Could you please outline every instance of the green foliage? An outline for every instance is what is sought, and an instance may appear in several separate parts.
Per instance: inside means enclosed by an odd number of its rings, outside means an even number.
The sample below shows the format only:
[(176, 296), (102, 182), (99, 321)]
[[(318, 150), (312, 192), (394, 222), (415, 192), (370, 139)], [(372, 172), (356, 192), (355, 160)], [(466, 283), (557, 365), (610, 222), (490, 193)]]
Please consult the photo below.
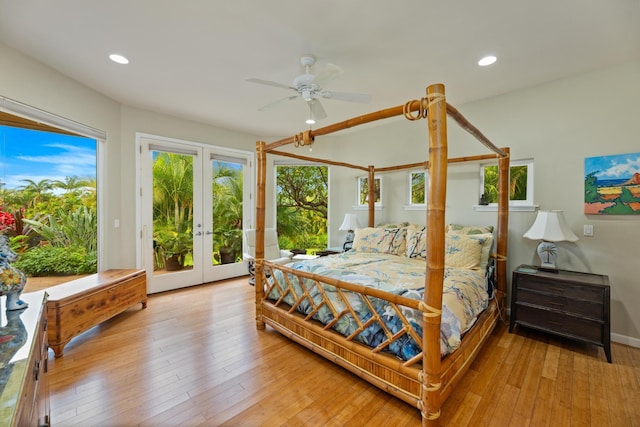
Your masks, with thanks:
[(79, 246), (63, 247), (57, 247), (49, 245), (45, 245), (30, 249), (30, 250), (20, 255), (19, 259), (12, 264), (29, 276), (69, 275), (86, 274), (97, 272), (97, 254), (95, 251), (91, 252), (87, 252), (84, 247)]
[[(359, 193), (359, 205), (367, 205), (368, 203), (369, 190), (368, 183), (368, 177), (360, 178)], [(381, 180), (378, 178), (374, 178), (374, 191), (375, 203), (379, 203), (381, 195), (381, 187), (380, 189)]]
[(174, 230), (167, 228), (162, 229), (154, 229), (154, 242), (157, 250), (161, 250), (164, 257), (169, 257), (176, 255), (185, 255), (192, 251), (193, 243), (193, 235), (190, 229), (180, 233)]
[(622, 187), (622, 193), (618, 198), (614, 200), (615, 204), (604, 209), (602, 212), (606, 214), (628, 214), (633, 215), (637, 212), (633, 210), (629, 204), (629, 203), (638, 201), (633, 195), (629, 189), (625, 187)]
[(235, 261), (241, 257), (242, 248), (243, 208), (243, 179), (242, 168), (234, 166), (236, 164), (220, 161), (213, 161), (213, 177), (212, 190), (214, 203), (212, 219), (213, 227), (213, 251), (219, 253), (221, 261), (223, 252)]
[(327, 244), (328, 173), (328, 166), (277, 166), (277, 227), (279, 238), (279, 244), (281, 248), (326, 248)]
[(42, 239), (48, 242), (53, 246), (58, 247), (81, 246), (85, 248), (87, 252), (93, 252), (97, 251), (97, 215), (95, 211), (85, 206), (81, 206), (70, 212), (62, 209), (58, 209), (52, 214), (47, 214), (40, 220), (35, 220), (23, 219), (24, 222), (30, 225), (36, 233), (40, 235)]
[[(509, 180), (510, 194), (509, 201), (527, 200), (527, 189), (528, 169), (526, 165), (522, 165), (520, 166), (511, 166)], [(484, 166), (484, 192), (485, 198), (488, 203), (497, 203), (498, 199), (498, 165), (493, 166)]]
[[(12, 213), (16, 220), (11, 229), (4, 230), (3, 234), (11, 236), (11, 248), (21, 254), (18, 262), (24, 264), (23, 271), (28, 274), (46, 275), (65, 274), (93, 273), (97, 271), (97, 211), (96, 182), (95, 178), (66, 177), (64, 181), (56, 181), (44, 179), (37, 182), (29, 179), (23, 180), (25, 185), (14, 190), (0, 189), (1, 202), (7, 211)], [(40, 245), (45, 240), (49, 245)]]
[(182, 233), (191, 227), (193, 219), (193, 156), (170, 153), (158, 153), (153, 163), (152, 171), (153, 179), (153, 214), (154, 230), (156, 226), (163, 228), (170, 225), (177, 232)]
[(411, 204), (422, 204), (426, 203), (425, 192), (426, 186), (425, 182), (426, 172), (412, 172), (411, 175)]
[(193, 156), (161, 152), (155, 156), (152, 168), (153, 182), (153, 229), (154, 249), (156, 256), (156, 265), (164, 268), (164, 259), (178, 254), (181, 264), (185, 265), (186, 255), (193, 250)]
[(594, 171), (596, 172), (591, 172), (585, 176), (585, 202), (590, 203), (601, 202), (602, 200), (598, 192), (597, 185), (597, 179), (596, 174), (600, 171)]

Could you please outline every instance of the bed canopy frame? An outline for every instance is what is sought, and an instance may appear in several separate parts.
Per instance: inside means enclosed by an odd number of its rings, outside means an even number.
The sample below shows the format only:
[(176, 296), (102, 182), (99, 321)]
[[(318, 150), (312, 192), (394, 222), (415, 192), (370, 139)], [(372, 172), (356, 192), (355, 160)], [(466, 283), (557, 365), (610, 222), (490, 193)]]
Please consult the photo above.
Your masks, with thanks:
[[(497, 147), (453, 107), (446, 103), (444, 84), (434, 84), (426, 87), (426, 97), (314, 130), (310, 130), (269, 144), (262, 141), (256, 142), (257, 160), (256, 236), (256, 324), (258, 329), (264, 329), (267, 324), (297, 342), (419, 409), (422, 415), (423, 425), (438, 425), (441, 405), (467, 370), (481, 347), (492, 331), (503, 311), (507, 285), (506, 266), (508, 231), (508, 203), (509, 149)], [(429, 169), (428, 201), (426, 220), (428, 235), (424, 301), (417, 301), (362, 286), (319, 276), (264, 261), (265, 191), (267, 154), (277, 155), (366, 171), (371, 183), (376, 172), (385, 172), (422, 167)], [(499, 192), (496, 242), (496, 288), (495, 297), (470, 330), (466, 332), (458, 349), (442, 359), (439, 346), (444, 273), (446, 179), (448, 163), (498, 159), (499, 176), (498, 187)], [(291, 275), (312, 280), (317, 284), (329, 284), (341, 291), (359, 292), (363, 298), (383, 298), (393, 306), (400, 305), (420, 310), (424, 319), (423, 337), (417, 337), (422, 346), (421, 356), (405, 362), (355, 342), (296, 313), (293, 308), (265, 299), (265, 284), (270, 290), (264, 268), (277, 269)], [(362, 166), (304, 156), (278, 150), (279, 147), (292, 144), (297, 147), (312, 145), (317, 137), (371, 122), (401, 115), (412, 121), (426, 119), (428, 123), (429, 158), (425, 162), (389, 167)], [(447, 115), (488, 149), (492, 153), (460, 158), (448, 158), (447, 137)], [(374, 227), (374, 185), (369, 185), (368, 226)], [(407, 334), (411, 327), (407, 324)]]

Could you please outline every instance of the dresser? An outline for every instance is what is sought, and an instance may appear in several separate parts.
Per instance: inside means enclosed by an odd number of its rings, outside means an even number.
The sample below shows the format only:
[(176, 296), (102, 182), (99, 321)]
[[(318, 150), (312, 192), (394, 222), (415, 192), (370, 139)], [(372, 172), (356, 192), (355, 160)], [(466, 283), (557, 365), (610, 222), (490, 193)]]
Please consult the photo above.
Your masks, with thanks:
[(512, 332), (515, 325), (525, 326), (575, 340), (593, 344), (603, 347), (608, 362), (611, 363), (610, 337), (610, 289), (608, 276), (563, 270), (556, 272), (543, 271), (534, 266), (522, 265), (514, 270), (512, 278), (511, 307), (509, 332)]
[(30, 305), (27, 309), (15, 311), (5, 311), (5, 296), (0, 299), (0, 426), (30, 426), (50, 426), (50, 414), (47, 377), (46, 373), (48, 356), (46, 292), (41, 291), (22, 294), (21, 299)]

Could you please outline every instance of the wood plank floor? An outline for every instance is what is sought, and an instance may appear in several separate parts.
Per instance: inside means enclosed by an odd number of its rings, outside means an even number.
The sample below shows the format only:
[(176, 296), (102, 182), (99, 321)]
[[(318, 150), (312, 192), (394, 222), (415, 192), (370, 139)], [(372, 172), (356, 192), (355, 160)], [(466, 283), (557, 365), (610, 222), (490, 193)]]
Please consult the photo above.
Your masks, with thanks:
[[(65, 348), (64, 356), (56, 360), (49, 351), (49, 371), (51, 414), (53, 426), (282, 426), (351, 425), (420, 426), (420, 416), (418, 410), (392, 397), (271, 330), (256, 331), (254, 319), (253, 289), (244, 278), (149, 296), (148, 309), (133, 308), (73, 339)], [(459, 426), (640, 426), (640, 350), (614, 343), (612, 347), (613, 364), (606, 363), (603, 349), (566, 341), (520, 328), (510, 335), (502, 324), (493, 334), (468, 373), (444, 405), (441, 419), (444, 425)]]

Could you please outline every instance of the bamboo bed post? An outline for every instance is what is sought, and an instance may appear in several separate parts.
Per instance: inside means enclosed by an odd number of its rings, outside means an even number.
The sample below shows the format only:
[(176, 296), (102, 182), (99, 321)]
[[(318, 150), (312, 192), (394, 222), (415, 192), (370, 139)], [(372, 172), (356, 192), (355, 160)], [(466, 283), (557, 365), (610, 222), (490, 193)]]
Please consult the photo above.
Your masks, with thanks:
[(502, 309), (505, 308), (505, 302), (507, 291), (507, 270), (506, 266), (508, 245), (508, 226), (509, 204), (509, 196), (510, 192), (509, 183), (510, 161), (510, 148), (502, 148), (505, 154), (499, 158), (499, 180), (498, 184), (499, 188), (499, 200), (497, 240), (496, 276), (498, 287), (498, 307)]
[[(446, 199), (447, 150), (446, 106), (443, 83), (427, 86), (427, 116), (429, 135), (429, 157), (430, 171), (427, 218), (427, 261), (424, 300), (426, 311), (423, 312), (425, 332), (423, 336), (423, 348), (440, 349), (440, 334), (442, 299), (442, 286), (444, 275), (444, 249), (445, 245), (444, 224), (444, 215)], [(439, 351), (423, 351), (422, 404), (421, 408), (423, 425), (437, 425), (440, 414), (441, 360)]]
[(255, 280), (254, 284), (255, 288), (256, 322), (256, 326), (258, 330), (266, 329), (263, 317), (262, 301), (264, 297), (263, 268), (264, 248), (265, 209), (266, 154), (265, 151), (265, 141), (259, 141), (256, 143), (257, 161), (257, 181), (256, 196), (255, 253), (254, 259), (255, 267)]

